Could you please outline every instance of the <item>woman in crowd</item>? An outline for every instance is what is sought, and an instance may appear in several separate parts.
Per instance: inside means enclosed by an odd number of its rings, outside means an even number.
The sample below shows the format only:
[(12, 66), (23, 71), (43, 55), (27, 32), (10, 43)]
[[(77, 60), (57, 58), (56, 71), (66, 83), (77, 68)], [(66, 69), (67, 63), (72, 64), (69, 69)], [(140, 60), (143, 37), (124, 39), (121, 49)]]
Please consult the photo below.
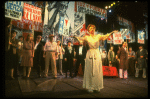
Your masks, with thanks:
[[(23, 66), (23, 78), (29, 78), (31, 70), (31, 67), (33, 67), (33, 63), (34, 51), (34, 42), (32, 41), (33, 39), (33, 35), (32, 34), (28, 34), (27, 38), (28, 39), (24, 40), (23, 47), (23, 53), (22, 57), (21, 66)], [(28, 72), (26, 76), (26, 68), (28, 68)]]

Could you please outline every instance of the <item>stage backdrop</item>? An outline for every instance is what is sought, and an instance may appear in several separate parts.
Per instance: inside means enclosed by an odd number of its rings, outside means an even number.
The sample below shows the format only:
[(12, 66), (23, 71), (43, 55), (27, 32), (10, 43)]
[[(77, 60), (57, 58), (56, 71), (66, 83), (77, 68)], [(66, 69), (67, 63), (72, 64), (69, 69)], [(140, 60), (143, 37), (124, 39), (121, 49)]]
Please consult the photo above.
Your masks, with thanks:
[(107, 20), (107, 11), (104, 9), (99, 8), (89, 4), (83, 2), (77, 1), (58, 1), (60, 2), (54, 1), (49, 1), (45, 3), (45, 8), (44, 19), (42, 41), (47, 41), (47, 37), (49, 34), (53, 34), (56, 35), (55, 38), (55, 40), (60, 39), (58, 40), (62, 41), (62, 35), (63, 37), (63, 43), (67, 44), (67, 41), (70, 40), (72, 41), (72, 43), (74, 42), (72, 38), (68, 37), (72, 35), (82, 36), (86, 34), (87, 34), (86, 26), (85, 21), (85, 14), (88, 14), (96, 16)]

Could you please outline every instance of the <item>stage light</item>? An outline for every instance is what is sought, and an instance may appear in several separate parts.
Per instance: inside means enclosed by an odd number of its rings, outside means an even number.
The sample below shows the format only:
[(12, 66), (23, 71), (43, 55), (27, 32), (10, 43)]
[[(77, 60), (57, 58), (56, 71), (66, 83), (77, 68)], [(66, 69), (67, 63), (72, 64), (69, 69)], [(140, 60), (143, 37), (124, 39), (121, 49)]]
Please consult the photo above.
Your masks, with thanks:
[(111, 8), (111, 6), (108, 7)]
[(108, 11), (111, 12), (111, 10)]
[(110, 5), (113, 6), (113, 4)]
[(115, 5), (115, 2), (112, 3)]
[(108, 9), (108, 6), (105, 6), (105, 9)]

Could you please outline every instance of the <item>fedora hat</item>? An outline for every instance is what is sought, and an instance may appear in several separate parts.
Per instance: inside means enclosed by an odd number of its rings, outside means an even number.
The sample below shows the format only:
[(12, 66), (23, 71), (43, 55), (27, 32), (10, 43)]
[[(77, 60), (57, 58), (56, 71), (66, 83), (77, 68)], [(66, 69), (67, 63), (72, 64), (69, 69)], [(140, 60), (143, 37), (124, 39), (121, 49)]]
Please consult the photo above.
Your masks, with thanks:
[(40, 35), (38, 35), (37, 38), (42, 38), (42, 36)]
[(52, 34), (50, 34), (49, 37), (54, 37), (54, 35)]

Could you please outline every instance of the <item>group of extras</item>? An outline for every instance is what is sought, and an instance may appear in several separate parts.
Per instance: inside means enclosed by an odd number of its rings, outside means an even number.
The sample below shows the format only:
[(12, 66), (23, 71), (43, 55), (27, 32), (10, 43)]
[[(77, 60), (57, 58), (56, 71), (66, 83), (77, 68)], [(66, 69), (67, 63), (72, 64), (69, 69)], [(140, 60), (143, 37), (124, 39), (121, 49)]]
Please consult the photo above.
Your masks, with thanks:
[[(103, 83), (102, 59), (99, 49), (99, 41), (102, 40), (106, 40), (109, 36), (118, 31), (112, 31), (112, 32), (105, 35), (101, 35), (99, 34), (95, 35), (95, 31), (96, 29), (95, 25), (91, 24), (89, 24), (87, 28), (87, 29), (90, 34), (91, 35), (86, 35), (83, 37), (79, 37), (73, 36), (73, 38), (77, 40), (79, 42), (79, 46), (75, 48), (71, 46), (71, 41), (68, 41), (68, 43), (64, 50), (62, 46), (60, 46), (60, 42), (59, 40), (56, 44), (53, 40), (54, 35), (49, 35), (49, 41), (45, 43), (44, 47), (41, 42), (40, 43), (42, 37), (39, 34), (36, 38), (36, 42), (34, 43), (33, 39), (33, 35), (30, 33), (28, 34), (27, 39), (22, 41), (15, 38), (17, 32), (12, 30), (11, 32), (11, 36), (8, 40), (7, 56), (6, 60), (6, 64), (9, 63), (10, 71), (10, 77), (15, 80), (14, 75), (14, 71), (17, 67), (18, 60), (21, 59), (20, 66), (24, 67), (23, 68), (23, 78), (29, 78), (30, 76), (31, 71), (31, 67), (33, 67), (33, 57), (35, 62), (34, 66), (38, 67), (37, 68), (37, 73), (40, 78), (41, 76), (41, 57), (45, 57), (45, 66), (44, 77), (48, 77), (49, 68), (49, 64), (51, 67), (53, 79), (57, 79), (57, 72), (59, 72), (61, 76), (62, 74), (63, 76), (62, 69), (62, 60), (64, 60), (66, 64), (63, 66), (65, 70), (65, 77), (67, 77), (67, 72), (69, 69), (70, 73), (70, 77), (72, 78), (77, 76), (79, 65), (81, 64), (83, 72), (83, 88), (86, 88), (89, 92), (93, 92), (93, 90), (100, 91), (100, 89), (104, 88)], [(127, 44), (125, 41), (122, 46), (117, 53), (117, 55), (120, 61), (119, 62), (119, 77), (122, 78), (126, 79), (127, 77), (128, 61), (128, 54), (126, 46), (127, 48)], [(145, 65), (145, 61), (146, 55), (147, 54), (143, 48), (142, 53), (141, 50), (137, 52), (137, 61), (139, 65), (139, 67), (141, 66), (140, 64), (144, 62), (143, 66)], [(73, 71), (73, 64), (75, 60), (76, 62), (75, 68), (74, 70), (76, 71)], [(83, 47), (83, 43), (87, 46), (85, 47), (84, 45)], [(137, 71), (140, 70), (140, 67)], [(8, 25), (7, 28), (9, 27)]]

